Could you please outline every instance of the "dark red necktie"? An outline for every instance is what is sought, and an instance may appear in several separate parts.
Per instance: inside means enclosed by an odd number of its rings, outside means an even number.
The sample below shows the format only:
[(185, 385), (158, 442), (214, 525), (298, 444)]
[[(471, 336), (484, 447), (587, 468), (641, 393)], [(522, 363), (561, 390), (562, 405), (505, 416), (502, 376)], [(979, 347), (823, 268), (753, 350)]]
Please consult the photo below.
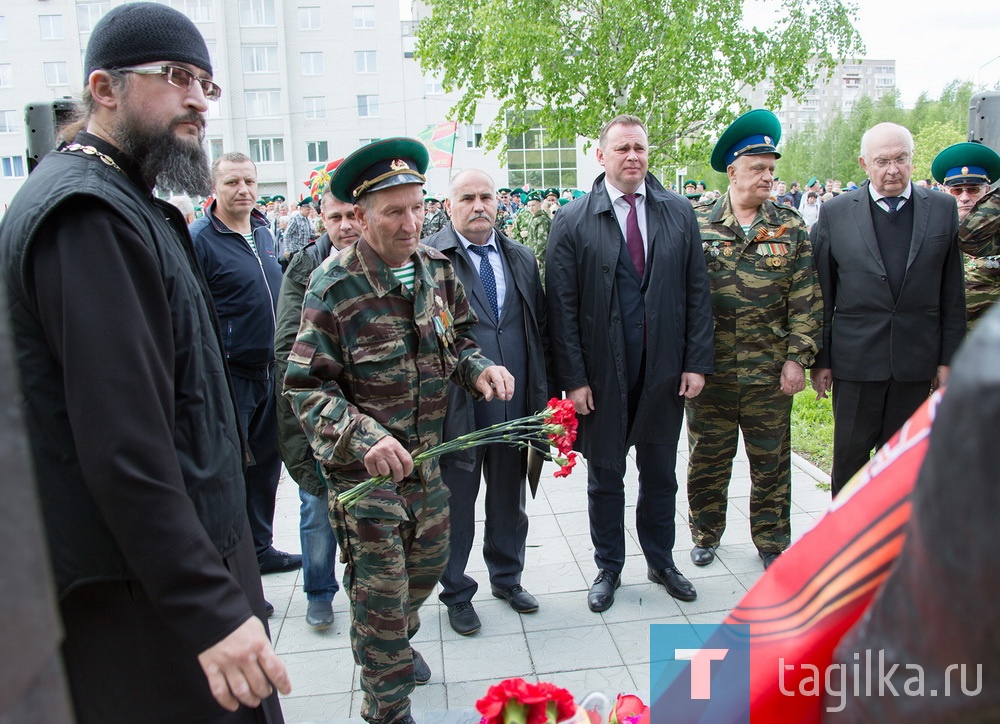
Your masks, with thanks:
[(639, 226), (636, 205), (636, 200), (640, 195), (632, 193), (622, 197), (630, 206), (626, 221), (626, 245), (633, 264), (640, 278), (644, 276), (645, 257), (642, 238)]

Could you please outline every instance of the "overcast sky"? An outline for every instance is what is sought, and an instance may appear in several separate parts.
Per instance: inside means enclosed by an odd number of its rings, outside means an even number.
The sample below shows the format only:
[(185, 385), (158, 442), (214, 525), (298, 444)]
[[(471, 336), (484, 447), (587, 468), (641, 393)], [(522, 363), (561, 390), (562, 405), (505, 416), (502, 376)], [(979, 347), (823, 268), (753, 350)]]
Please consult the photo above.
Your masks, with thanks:
[(911, 107), (923, 90), (935, 99), (947, 84), (956, 78), (984, 85), (991, 89), (1000, 81), (1000, 12), (991, 2), (969, 3), (952, 0), (911, 0), (893, 4), (880, 0), (860, 0), (857, 26), (866, 45), (866, 58), (896, 59), (897, 83), (904, 105)]
[[(904, 106), (911, 107), (924, 90), (933, 98), (937, 98), (945, 86), (954, 79), (967, 80), (993, 88), (1000, 80), (1000, 13), (991, 0), (972, 3), (959, 0), (908, 0), (892, 3), (885, 0), (858, 0), (858, 19), (856, 25), (865, 43), (867, 58), (896, 60), (897, 84)], [(747, 16), (766, 17), (767, 0), (748, 0), (744, 8)], [(403, 18), (410, 18), (409, 0), (399, 0)]]

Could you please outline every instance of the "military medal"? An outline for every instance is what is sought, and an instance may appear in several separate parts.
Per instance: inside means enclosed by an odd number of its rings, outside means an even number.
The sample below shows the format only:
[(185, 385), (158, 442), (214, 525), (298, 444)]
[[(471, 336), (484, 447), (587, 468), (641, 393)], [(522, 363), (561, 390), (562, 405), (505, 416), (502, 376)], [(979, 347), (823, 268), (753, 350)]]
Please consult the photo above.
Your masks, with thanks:
[(733, 250), (730, 243), (727, 242), (722, 252), (725, 257), (731, 257), (733, 254)]

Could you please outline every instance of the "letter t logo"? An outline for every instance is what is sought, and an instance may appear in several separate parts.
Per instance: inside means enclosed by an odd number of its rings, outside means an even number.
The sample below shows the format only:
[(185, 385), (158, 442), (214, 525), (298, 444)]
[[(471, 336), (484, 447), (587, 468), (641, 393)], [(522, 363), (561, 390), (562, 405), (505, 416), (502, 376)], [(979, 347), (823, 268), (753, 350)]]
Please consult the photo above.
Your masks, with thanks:
[(724, 660), (730, 649), (675, 649), (674, 653), (676, 660), (691, 660), (691, 700), (706, 700), (711, 698), (711, 662)]

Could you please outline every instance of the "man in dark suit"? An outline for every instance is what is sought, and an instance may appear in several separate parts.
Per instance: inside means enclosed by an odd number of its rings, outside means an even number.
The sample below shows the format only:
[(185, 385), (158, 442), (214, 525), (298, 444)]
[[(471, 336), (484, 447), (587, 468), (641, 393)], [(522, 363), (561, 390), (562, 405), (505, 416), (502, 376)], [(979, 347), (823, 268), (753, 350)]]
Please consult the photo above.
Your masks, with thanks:
[(635, 444), (639, 478), (636, 527), (651, 581), (664, 585), (672, 597), (688, 601), (696, 599), (695, 589), (674, 565), (672, 551), (675, 536), (676, 450), (685, 399), (697, 396), (713, 368), (713, 328), (710, 292), (699, 230), (690, 202), (664, 188), (648, 171), (648, 139), (644, 125), (638, 117), (622, 115), (608, 121), (600, 135), (596, 158), (607, 171), (595, 181), (592, 193), (565, 206), (555, 216), (547, 250), (548, 316), (556, 381), (574, 403), (580, 422), (577, 446), (587, 459), (590, 528), (599, 572), (588, 594), (588, 606), (597, 613), (612, 606), (625, 560), (624, 477), (628, 448)]
[(957, 247), (958, 216), (954, 198), (911, 185), (913, 139), (907, 128), (886, 122), (868, 130), (862, 138), (859, 162), (870, 178), (858, 190), (846, 193), (825, 204), (811, 235), (825, 304), (823, 344), (810, 377), (819, 398), (832, 388), (835, 427), (832, 490), (835, 496), (869, 459), (872, 449), (885, 444), (927, 397), (931, 390), (946, 383), (950, 361), (965, 333), (965, 305), (961, 257)]
[[(473, 402), (470, 392), (450, 383), (444, 437), (449, 440), (472, 431), (527, 415), (544, 408), (549, 398), (545, 304), (537, 262), (530, 248), (512, 241), (494, 229), (497, 206), (493, 180), (483, 172), (468, 169), (453, 177), (446, 205), (453, 222), (424, 242), (443, 252), (451, 261), (479, 320), (473, 332), (485, 355), (508, 368), (516, 380), (513, 399)], [(482, 476), (486, 481), (484, 554), (494, 597), (505, 599), (518, 614), (537, 611), (538, 601), (519, 585), (524, 564), (528, 519), (525, 512), (526, 450), (499, 444), (454, 453), (441, 459), (441, 475), (451, 494), (451, 552), (442, 579), (441, 600), (447, 605), (450, 624), (457, 633), (467, 636), (479, 630), (482, 624), (471, 602), (479, 584), (465, 572), (475, 533), (475, 506)]]

